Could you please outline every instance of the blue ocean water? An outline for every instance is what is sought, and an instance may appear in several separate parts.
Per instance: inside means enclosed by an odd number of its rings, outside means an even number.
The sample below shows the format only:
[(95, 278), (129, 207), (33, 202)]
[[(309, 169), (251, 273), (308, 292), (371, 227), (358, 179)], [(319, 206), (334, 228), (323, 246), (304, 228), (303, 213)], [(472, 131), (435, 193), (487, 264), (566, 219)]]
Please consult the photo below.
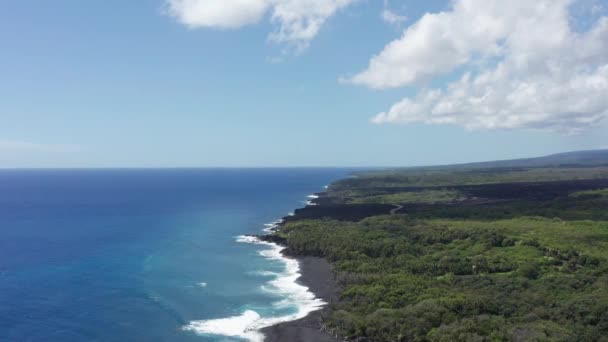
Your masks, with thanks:
[(345, 169), (178, 169), (170, 170), (0, 170), (0, 341), (241, 341), (238, 337), (201, 335), (183, 328), (192, 322), (234, 317), (253, 311), (263, 317), (279, 317), (293, 313), (299, 309), (267, 284), (285, 271), (285, 263), (259, 255), (267, 246), (235, 242), (238, 235), (259, 233), (266, 223), (273, 221), (302, 206), (308, 194), (321, 191), (323, 186), (350, 173)]

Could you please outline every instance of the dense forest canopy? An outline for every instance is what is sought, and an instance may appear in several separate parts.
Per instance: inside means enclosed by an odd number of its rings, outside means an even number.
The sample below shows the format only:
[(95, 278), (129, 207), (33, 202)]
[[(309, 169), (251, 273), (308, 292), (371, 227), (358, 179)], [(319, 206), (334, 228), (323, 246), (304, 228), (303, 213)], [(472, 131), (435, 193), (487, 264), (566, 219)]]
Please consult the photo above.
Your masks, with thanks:
[(363, 341), (608, 341), (608, 167), (593, 165), (568, 166), (564, 167), (477, 169), (428, 169), (382, 171), (363, 174), (334, 183), (315, 205), (302, 209), (285, 223), (274, 237), (285, 241), (292, 255), (307, 255), (327, 258), (333, 265), (341, 295), (325, 310), (323, 324), (328, 332), (343, 339)]

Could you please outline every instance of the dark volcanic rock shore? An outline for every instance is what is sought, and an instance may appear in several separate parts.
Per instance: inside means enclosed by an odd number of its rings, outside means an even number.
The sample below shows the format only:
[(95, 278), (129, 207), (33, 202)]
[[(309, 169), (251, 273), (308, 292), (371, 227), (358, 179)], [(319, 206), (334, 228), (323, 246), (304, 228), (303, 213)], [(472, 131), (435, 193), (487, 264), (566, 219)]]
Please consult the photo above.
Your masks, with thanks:
[[(317, 257), (293, 255), (290, 250), (285, 239), (276, 235), (271, 234), (267, 235), (255, 236), (261, 240), (278, 244), (282, 246), (287, 246), (283, 253), (289, 257), (296, 258), (299, 262), (301, 275), (297, 282), (305, 286), (319, 298), (323, 299), (326, 303), (331, 303), (339, 294), (338, 286), (330, 263), (325, 259)], [(262, 332), (265, 336), (265, 342), (338, 342), (339, 340), (322, 331), (322, 315), (325, 309), (312, 312), (302, 319), (282, 323), (263, 329)], [(297, 213), (296, 215), (283, 218), (285, 220), (301, 219)]]
[[(321, 331), (321, 317), (324, 310), (320, 310), (311, 313), (307, 316), (299, 320), (282, 323), (266, 328), (262, 330), (266, 337), (265, 342), (333, 342), (340, 341)], [(301, 267), (301, 276), (298, 281), (309, 288), (315, 295), (329, 303), (338, 295), (334, 275), (330, 265), (325, 259), (316, 257), (298, 257)]]
[[(298, 260), (301, 267), (300, 271), (301, 275), (298, 282), (306, 287), (319, 298), (323, 299), (327, 303), (333, 302), (339, 295), (339, 288), (331, 265), (326, 259), (318, 257), (298, 255), (292, 252), (285, 239), (276, 234), (255, 236), (263, 241), (285, 246), (284, 255)], [(261, 330), (267, 342), (337, 342), (341, 341), (322, 331), (322, 315), (326, 309), (312, 312), (302, 319), (278, 324)], [(316, 217), (335, 216), (351, 219), (352, 213), (357, 211), (348, 210), (344, 211), (340, 206), (329, 206), (324, 202), (325, 193), (316, 193), (320, 197), (310, 200), (313, 204), (296, 210), (294, 215), (283, 218), (283, 223)], [(371, 206), (371, 210), (367, 210), (363, 216), (369, 216), (380, 212), (389, 211), (393, 206), (388, 205), (380, 208)], [(282, 223), (276, 229), (280, 231)]]

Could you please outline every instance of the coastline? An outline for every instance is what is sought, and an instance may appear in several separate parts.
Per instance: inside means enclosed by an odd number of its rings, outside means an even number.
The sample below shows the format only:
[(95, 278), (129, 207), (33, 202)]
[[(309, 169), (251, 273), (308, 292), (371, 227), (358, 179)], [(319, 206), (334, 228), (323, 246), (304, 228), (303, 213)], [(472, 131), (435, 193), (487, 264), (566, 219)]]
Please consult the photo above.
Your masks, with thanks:
[[(261, 342), (268, 341), (267, 335), (263, 330), (282, 324), (301, 320), (306, 318), (309, 314), (323, 309), (327, 302), (299, 280), (302, 278), (302, 268), (322, 270), (324, 274), (332, 274), (328, 263), (322, 259), (303, 262), (284, 253), (286, 246), (264, 238), (265, 234), (261, 236), (253, 235), (243, 235), (237, 237), (237, 242), (249, 244), (262, 245), (270, 248), (259, 251), (260, 255), (268, 259), (282, 261), (285, 265), (285, 271), (262, 287), (269, 291), (283, 295), (287, 303), (298, 306), (298, 310), (294, 313), (283, 316), (262, 317), (257, 311), (248, 310), (239, 315), (223, 318), (195, 321), (191, 321), (181, 329), (201, 334), (205, 334), (240, 338), (253, 342)], [(301, 341), (314, 341), (318, 340), (313, 338)], [(315, 265), (327, 266), (320, 268)], [(276, 341), (285, 341), (283, 338)], [(316, 286), (320, 289), (324, 286)]]
[[(322, 331), (321, 318), (326, 307), (311, 312), (303, 318), (297, 320), (284, 322), (280, 323), (261, 329), (265, 342), (337, 342), (339, 340)], [(334, 280), (334, 274), (328, 261), (322, 258), (314, 257), (296, 257), (300, 265), (300, 276), (297, 281), (308, 288), (310, 292), (314, 293), (316, 297), (323, 299), (326, 303), (330, 303), (337, 295), (337, 287)]]
[[(536, 180), (537, 174), (526, 174), (530, 181), (513, 181), (512, 173), (525, 174), (529, 169), (510, 169), (474, 176), (490, 178), (488, 183), (470, 184), (470, 175), (452, 172), (443, 192), (460, 191), (458, 198), (445, 200), (443, 193), (426, 197), (427, 193), (437, 189), (436, 179), (424, 180), (421, 186), (408, 186), (412, 180), (406, 177), (402, 181), (406, 186), (397, 186), (389, 175), (365, 181), (354, 198), (340, 194), (341, 184), (336, 185), (336, 191), (310, 195), (311, 201), (279, 220), (266, 225), (265, 234), (247, 236), (254, 243), (267, 245), (278, 251), (275, 259), (285, 263), (291, 275), (288, 279), (292, 288), (300, 288), (301, 297), (291, 296), (288, 302), (296, 308), (296, 313), (268, 319), (259, 317), (243, 331), (260, 337), (250, 342), (340, 342), (339, 335), (349, 340), (393, 340), (395, 335), (410, 340), (424, 340), (430, 337), (448, 340), (462, 337), (461, 326), (466, 325), (480, 340), (499, 335), (501, 339), (574, 338), (582, 327), (563, 309), (565, 293), (569, 302), (586, 303), (573, 309), (582, 317), (604, 310), (603, 303), (592, 304), (586, 300), (596, 294), (596, 287), (575, 288), (570, 281), (574, 273), (601, 282), (597, 267), (602, 265), (605, 248), (586, 242), (571, 246), (552, 239), (552, 232), (557, 231), (572, 239), (581, 235), (592, 241), (605, 220), (606, 179)], [(360, 273), (374, 278), (340, 277), (339, 285), (328, 259), (358, 265), (371, 259), (370, 268)], [(569, 326), (567, 330), (548, 331), (546, 321), (523, 314), (537, 305), (553, 315)], [(354, 285), (364, 287), (360, 292), (361, 300), (353, 301), (339, 296), (340, 290)], [(592, 321), (583, 328), (594, 340), (604, 335)], [(517, 307), (516, 320), (506, 321), (501, 312)], [(457, 302), (452, 294), (443, 292), (447, 283), (459, 295)], [(512, 288), (519, 293), (506, 302), (496, 299), (513, 294)], [(545, 302), (533, 302), (539, 292), (549, 300)], [(497, 175), (508, 178), (501, 183), (491, 182)], [(374, 270), (386, 267), (390, 271), (380, 275)], [(318, 301), (318, 307), (308, 305), (306, 301)], [(379, 192), (377, 184), (390, 183)], [(381, 244), (366, 242), (381, 237)], [(478, 255), (461, 259), (473, 251)], [(330, 235), (327, 220), (332, 220)], [(551, 176), (554, 169), (542, 173)], [(548, 291), (547, 283), (556, 289)], [(558, 286), (552, 279), (561, 279)]]
[[(293, 255), (284, 241), (272, 234), (281, 230), (282, 225), (288, 220), (296, 219), (298, 209), (282, 218), (266, 224), (260, 235), (243, 235), (235, 237), (237, 242), (249, 244), (262, 245), (267, 248), (260, 250), (259, 254), (265, 258), (285, 263), (285, 271), (269, 282), (264, 287), (269, 291), (281, 294), (286, 298), (286, 302), (299, 307), (296, 312), (285, 316), (263, 317), (256, 311), (248, 310), (239, 315), (225, 318), (207, 320), (191, 321), (181, 329), (199, 334), (206, 334), (241, 338), (253, 342), (335, 342), (339, 341), (322, 330), (322, 317), (327, 305), (337, 298), (338, 292), (332, 267), (327, 260), (319, 257)], [(317, 205), (316, 201), (320, 194), (314, 194), (307, 197), (306, 207)]]
[[(325, 304), (317, 310), (311, 311), (305, 317), (275, 324), (260, 330), (264, 337), (264, 342), (339, 342), (340, 340), (323, 331), (322, 318), (328, 304), (333, 302), (339, 294), (338, 288), (331, 264), (325, 259), (320, 257), (289, 255), (286, 243), (269, 235), (280, 230), (285, 218), (274, 222), (274, 226), (270, 226), (265, 231), (268, 235), (258, 236), (259, 239), (282, 247), (281, 252), (284, 258), (296, 260), (300, 266), (299, 273), (296, 283), (303, 285), (317, 298), (321, 299)], [(308, 196), (307, 206), (316, 206), (321, 194), (317, 193)], [(294, 219), (298, 214), (289, 214), (289, 218)]]

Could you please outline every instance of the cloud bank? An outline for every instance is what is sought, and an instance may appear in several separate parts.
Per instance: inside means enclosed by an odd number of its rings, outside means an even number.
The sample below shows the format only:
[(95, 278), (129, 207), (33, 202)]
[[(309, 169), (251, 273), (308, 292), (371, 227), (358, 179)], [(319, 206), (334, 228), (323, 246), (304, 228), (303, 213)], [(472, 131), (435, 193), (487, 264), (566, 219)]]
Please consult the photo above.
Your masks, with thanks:
[(220, 0), (166, 0), (167, 13), (183, 24), (191, 28), (235, 29), (260, 22), (268, 14), (271, 22), (275, 25), (275, 29), (269, 36), (270, 41), (287, 44), (297, 51), (301, 51), (309, 46), (310, 42), (319, 32), (324, 23), (338, 11), (352, 4), (358, 0)]
[(345, 81), (375, 89), (384, 89), (423, 84), (440, 76), (464, 70), (463, 77), (440, 88), (423, 89), (413, 97), (405, 98), (372, 119), (376, 123), (404, 123), (451, 124), (463, 126), (469, 129), (531, 128), (570, 133), (579, 133), (608, 117), (608, 16), (597, 19), (589, 30), (580, 33), (573, 29), (569, 9), (575, 0), (454, 0), (449, 11), (426, 14), (405, 30), (400, 38), (391, 42), (378, 54), (371, 59), (367, 68)]

